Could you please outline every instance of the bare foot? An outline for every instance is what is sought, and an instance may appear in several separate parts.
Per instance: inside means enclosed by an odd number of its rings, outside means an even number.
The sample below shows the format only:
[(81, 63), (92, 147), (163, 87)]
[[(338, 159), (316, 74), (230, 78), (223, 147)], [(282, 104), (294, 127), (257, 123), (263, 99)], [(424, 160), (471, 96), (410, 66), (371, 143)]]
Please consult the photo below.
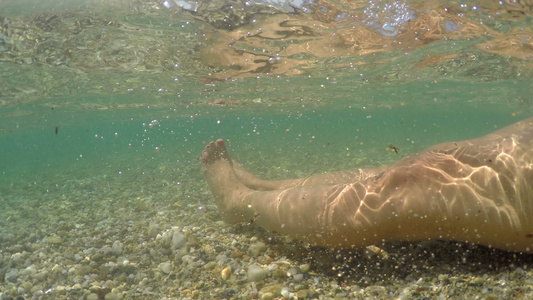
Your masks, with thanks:
[(242, 206), (242, 200), (249, 189), (240, 181), (233, 168), (231, 159), (228, 153), (224, 142), (221, 138), (216, 141), (208, 144), (200, 157), (204, 175), (210, 189), (213, 194), (219, 209), (224, 217), (225, 221), (232, 223), (243, 221), (245, 216), (239, 211)]

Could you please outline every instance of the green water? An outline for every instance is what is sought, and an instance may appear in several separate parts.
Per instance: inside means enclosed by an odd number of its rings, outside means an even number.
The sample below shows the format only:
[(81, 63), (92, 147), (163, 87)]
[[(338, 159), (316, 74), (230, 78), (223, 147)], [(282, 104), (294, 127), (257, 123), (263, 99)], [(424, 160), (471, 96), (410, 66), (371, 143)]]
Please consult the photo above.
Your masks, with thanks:
[[(192, 174), (186, 174), (196, 178), (200, 171), (197, 159), (203, 148), (209, 141), (219, 138), (227, 139), (235, 156), (264, 171), (272, 164), (290, 163), (296, 168), (317, 172), (356, 167), (374, 166), (395, 161), (398, 157), (386, 152), (387, 146), (392, 143), (401, 149), (402, 155), (420, 151), (427, 147), (440, 142), (473, 138), (519, 120), (525, 113), (513, 117), (514, 107), (495, 103), (410, 104), (407, 96), (405, 106), (365, 108), (353, 106), (349, 103), (344, 103), (344, 107), (321, 107), (308, 109), (301, 105), (293, 105), (280, 108), (259, 104), (252, 110), (262, 110), (258, 115), (249, 108), (231, 107), (178, 107), (171, 109), (146, 108), (97, 111), (83, 111), (58, 108), (27, 108), (28, 115), (3, 117), (1, 124), (10, 129), (0, 137), (3, 155), (0, 164), (3, 183), (20, 180), (39, 180), (41, 171), (51, 177), (56, 172), (75, 172), (80, 169), (90, 172), (104, 172), (114, 176), (120, 171), (125, 174), (128, 169), (151, 168), (158, 164), (186, 165)], [(129, 166), (130, 161), (138, 161), (141, 165)], [(114, 97), (108, 97), (106, 101), (113, 101)]]
[[(40, 1), (31, 14), (19, 2), (0, 2), (0, 17), (6, 17), (0, 37), (9, 42), (0, 43), (0, 224), (4, 233), (0, 240), (4, 247), (33, 242), (24, 239), (25, 232), (19, 228), (29, 225), (39, 227), (41, 239), (57, 231), (57, 222), (90, 224), (124, 208), (132, 219), (180, 212), (183, 207), (214, 204), (203, 178), (198, 158), (206, 144), (218, 138), (226, 139), (232, 156), (252, 172), (269, 179), (290, 178), (350, 168), (380, 166), (438, 143), (474, 138), (531, 116), (533, 112), (531, 11), (525, 11), (523, 16), (497, 14), (488, 7), (481, 11), (471, 8), (478, 2), (469, 2), (469, 9), (462, 9), (459, 3), (435, 3), (435, 9), (448, 5), (463, 13), (461, 26), (482, 24), (494, 32), (463, 33), (454, 37), (445, 32), (423, 41), (403, 36), (409, 46), (385, 49), (369, 54), (350, 52), (356, 46), (335, 44), (319, 34), (320, 24), (328, 26), (327, 19), (301, 13), (302, 19), (321, 22), (313, 34), (286, 34), (295, 40), (273, 38), (248, 44), (246, 39), (231, 45), (238, 54), (212, 64), (219, 56), (204, 57), (202, 51), (209, 48), (225, 51), (231, 41), (216, 41), (241, 29), (220, 28), (205, 15), (164, 8), (160, 2), (140, 1), (84, 4), (50, 5)], [(291, 67), (284, 69), (281, 63), (268, 68), (251, 67), (246, 63), (266, 60), (260, 55), (275, 48)], [(322, 48), (348, 51), (338, 55), (322, 54), (318, 51), (282, 52), (297, 44), (311, 45), (322, 38), (326, 40)], [(478, 46), (496, 39), (510, 42), (499, 48)], [(347, 24), (333, 24), (327, 30), (343, 32)], [(257, 20), (266, 24), (277, 15), (263, 14)], [(510, 52), (504, 51), (515, 39), (523, 42)], [(387, 148), (391, 143), (400, 149), (398, 155)], [(15, 40), (16, 34), (9, 29), (18, 28), (19, 45)], [(139, 202), (142, 197), (150, 198), (150, 204)], [(257, 30), (252, 23), (242, 29)], [(356, 40), (357, 45), (373, 41)]]

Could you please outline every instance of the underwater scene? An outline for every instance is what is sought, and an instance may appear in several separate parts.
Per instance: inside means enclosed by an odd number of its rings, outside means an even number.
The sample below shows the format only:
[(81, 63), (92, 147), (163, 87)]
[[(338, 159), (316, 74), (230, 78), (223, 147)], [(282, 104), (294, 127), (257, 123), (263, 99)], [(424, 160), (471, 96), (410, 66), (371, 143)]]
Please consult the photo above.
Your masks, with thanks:
[(262, 227), (260, 213), (242, 222), (228, 223), (204, 177), (200, 156), (212, 140), (223, 139), (231, 158), (260, 179), (279, 180), (304, 177), (348, 169), (367, 169), (393, 164), (436, 144), (476, 138), (533, 116), (533, 2), (526, 0), (483, 1), (299, 0), (112, 0), (66, 1), (4, 0), (0, 2), (0, 299), (473, 299), (530, 299), (533, 295), (533, 254), (451, 239), (389, 240), (360, 247), (327, 247)]

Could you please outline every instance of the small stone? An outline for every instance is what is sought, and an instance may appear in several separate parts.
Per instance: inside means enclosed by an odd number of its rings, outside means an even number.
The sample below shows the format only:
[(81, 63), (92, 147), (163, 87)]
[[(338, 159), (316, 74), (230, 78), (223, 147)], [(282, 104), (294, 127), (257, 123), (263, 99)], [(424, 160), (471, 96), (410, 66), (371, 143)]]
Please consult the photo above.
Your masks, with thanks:
[(19, 272), (19, 275), (26, 276), (33, 276), (37, 271), (36, 266), (32, 264), (33, 265), (31, 265), (24, 269)]
[(103, 287), (103, 288), (99, 286), (94, 286), (90, 288), (90, 290), (92, 293), (96, 293), (98, 297), (98, 299), (104, 299), (105, 295), (109, 293), (110, 291), (110, 289), (106, 287)]
[(271, 285), (263, 287), (260, 291), (261, 294), (271, 293), (274, 297), (281, 295), (281, 291), (283, 287), (281, 284), (273, 284), (275, 285)]
[(122, 254), (123, 250), (122, 248), (123, 244), (120, 241), (116, 240), (113, 244), (111, 248), (112, 248), (113, 254), (118, 255)]
[(192, 297), (194, 298), (198, 298), (199, 294), (200, 296), (202, 292), (199, 290), (193, 290), (191, 294)]
[(469, 285), (477, 286), (481, 285), (487, 281), (482, 277), (477, 277), (473, 278), (473, 279), (469, 281)]
[(105, 283), (105, 284), (108, 288), (112, 289), (116, 287), (116, 285), (113, 281), (109, 280), (108, 279)]
[(92, 293), (88, 295), (86, 299), (89, 300), (98, 300), (99, 298), (98, 294), (94, 293)]
[(223, 280), (228, 280), (230, 277), (232, 272), (231, 267), (227, 266), (229, 267), (224, 268), (221, 272), (221, 276)]
[(288, 287), (282, 287), (281, 291), (280, 292), (281, 296), (285, 298), (289, 299), (290, 295), (290, 291)]
[(215, 266), (217, 266), (216, 262), (209, 262), (207, 263), (202, 267), (207, 270), (211, 270), (215, 268)]
[(158, 269), (162, 272), (166, 274), (169, 274), (171, 271), (172, 267), (170, 262), (164, 262), (159, 264)]
[(19, 271), (19, 270), (15, 268), (10, 268), (9, 271), (4, 274), (4, 278), (5, 282), (16, 282), (17, 280), (16, 281)]
[(237, 249), (235, 250), (229, 255), (230, 257), (231, 258), (238, 259), (243, 257), (244, 253), (241, 251)]
[(299, 274), (295, 274), (293, 277), (293, 280), (296, 282), (300, 282), (304, 279), (304, 275), (300, 273), (297, 273)]
[(39, 272), (33, 275), (33, 278), (39, 282), (43, 281), (44, 280), (48, 277), (49, 273), (45, 270), (40, 272)]
[(33, 286), (32, 285), (31, 292), (31, 293), (35, 295), (36, 294), (42, 293), (43, 291), (43, 289), (42, 285), (38, 284)]
[(185, 245), (187, 242), (187, 236), (180, 231), (177, 228), (173, 230), (172, 241), (172, 246), (175, 248), (173, 249), (178, 249)]
[(281, 279), (285, 279), (287, 276), (287, 272), (284, 270), (279, 268), (272, 270), (272, 275), (274, 278)]
[(49, 237), (47, 240), (48, 243), (51, 244), (62, 244), (62, 239), (58, 237), (52, 236), (54, 237)]
[(274, 297), (273, 293), (267, 292), (269, 293), (264, 293), (261, 298), (263, 300), (270, 300), (274, 299)]
[(55, 287), (55, 292), (61, 295), (65, 295), (67, 291), (67, 288), (66, 287), (62, 285), (59, 285)]
[(122, 298), (120, 297), (119, 296), (119, 295), (112, 292), (107, 294), (106, 294), (104, 299), (107, 300), (119, 300)]
[(305, 273), (309, 272), (310, 268), (310, 264), (306, 264), (308, 263), (300, 265), (300, 268), (301, 272), (305, 274)]
[(256, 257), (263, 254), (266, 250), (267, 248), (265, 244), (261, 242), (258, 242), (256, 243), (250, 247), (251, 253), (254, 257)]
[(23, 289), (27, 292), (30, 292), (33, 286), (30, 282), (27, 281), (25, 282), (21, 285)]
[(268, 272), (262, 268), (255, 264), (253, 264), (248, 267), (248, 278), (249, 280), (254, 282), (256, 281), (260, 281), (266, 278), (268, 274)]
[(385, 295), (387, 290), (386, 289), (386, 288), (382, 286), (372, 285), (365, 288), (365, 292), (372, 296), (376, 296)]
[(308, 290), (300, 290), (295, 293), (295, 294), (298, 299), (306, 299), (308, 296)]

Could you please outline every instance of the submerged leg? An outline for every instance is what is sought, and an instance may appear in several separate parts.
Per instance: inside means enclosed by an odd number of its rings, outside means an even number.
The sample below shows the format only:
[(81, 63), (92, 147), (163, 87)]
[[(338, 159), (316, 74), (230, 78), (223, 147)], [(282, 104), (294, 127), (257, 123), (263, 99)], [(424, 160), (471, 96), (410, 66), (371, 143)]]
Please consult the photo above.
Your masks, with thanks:
[(222, 213), (228, 222), (254, 221), (268, 229), (283, 233), (314, 244), (337, 247), (357, 247), (392, 240), (418, 240), (435, 238), (474, 242), (509, 250), (529, 252), (533, 251), (533, 142), (533, 118), (481, 138), (462, 142), (437, 145), (422, 153), (409, 156), (377, 172), (354, 171), (343, 174), (355, 174), (353, 182), (338, 183), (338, 173), (324, 174), (307, 180), (305, 185), (297, 180), (274, 183), (258, 179), (232, 162), (222, 140), (210, 144), (201, 156), (205, 176)]
[(361, 169), (349, 170), (335, 172), (316, 175), (304, 178), (284, 180), (264, 180), (259, 178), (247, 171), (236, 161), (232, 160), (232, 164), (235, 172), (244, 185), (252, 189), (259, 190), (268, 190), (285, 189), (293, 187), (329, 184), (334, 184), (349, 183), (363, 179), (381, 172), (383, 168), (378, 168), (365, 170)]

